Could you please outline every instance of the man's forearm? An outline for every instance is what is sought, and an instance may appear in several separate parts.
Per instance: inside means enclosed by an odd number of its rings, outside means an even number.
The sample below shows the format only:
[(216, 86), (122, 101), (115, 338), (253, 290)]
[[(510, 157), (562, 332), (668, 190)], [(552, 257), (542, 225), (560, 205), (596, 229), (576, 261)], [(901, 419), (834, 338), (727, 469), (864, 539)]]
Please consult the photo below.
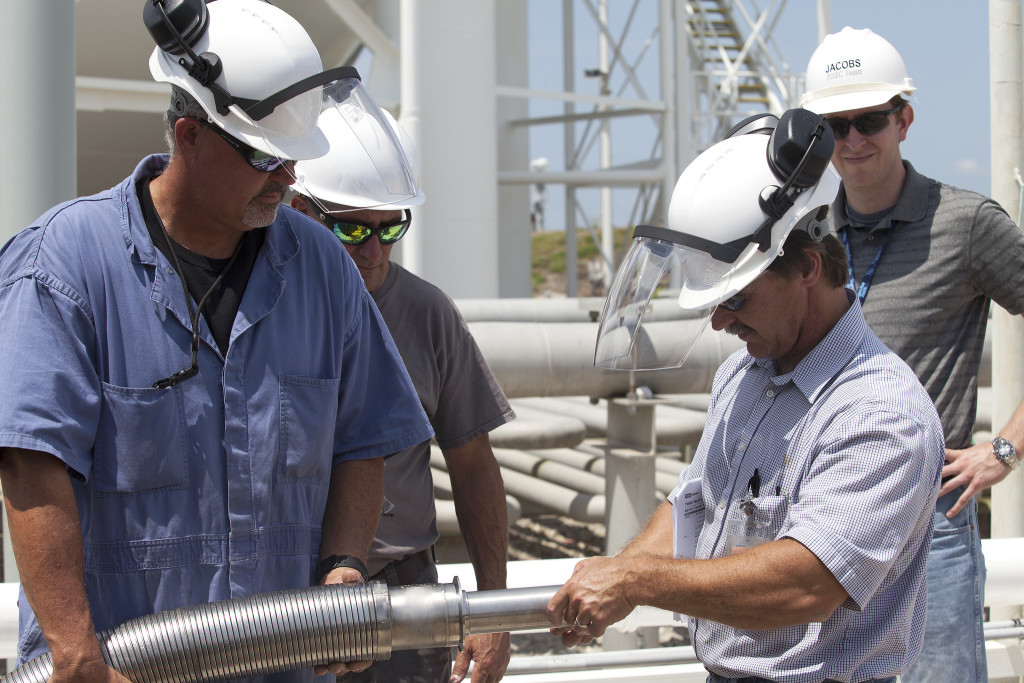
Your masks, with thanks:
[(744, 629), (756, 630), (778, 628), (826, 620), (849, 596), (828, 570), (808, 549), (793, 539), (782, 539), (755, 547), (739, 555), (707, 560), (679, 560), (648, 554), (642, 558), (638, 554), (591, 558), (577, 564), (570, 578), (549, 601), (547, 612), (553, 626), (578, 623), (588, 625), (591, 635), (601, 636), (609, 625), (623, 619), (637, 606), (647, 605)]
[(383, 457), (345, 461), (333, 466), (323, 522), (320, 554), (321, 558), (333, 555), (351, 555), (366, 561), (367, 554), (379, 521), (383, 502), (384, 488)]
[(640, 604), (650, 604), (684, 614), (746, 629), (769, 629), (826, 620), (848, 598), (848, 594), (825, 566), (805, 547), (793, 539), (782, 539), (750, 549), (742, 554), (711, 560), (691, 560), (651, 559), (647, 570), (641, 570), (643, 577), (634, 584)]
[(618, 553), (619, 557), (627, 557), (639, 555), (650, 555), (668, 558), (673, 558), (673, 522), (672, 518), (673, 504), (666, 502), (659, 506), (651, 516), (643, 530)]
[(53, 654), (54, 670), (76, 671), (85, 663), (102, 661), (84, 585), (84, 555), (78, 511), (70, 481), (63, 463), (49, 454), (19, 449), (2, 449), (0, 453), (0, 477), (13, 547), (24, 590)]
[(1019, 404), (1008, 422), (997, 434), (1011, 442), (1017, 451), (1019, 456), (1024, 452), (1024, 402)]
[(475, 572), (478, 590), (490, 590), (505, 588), (508, 556), (508, 524), (506, 500), (500, 469), (490, 447), (487, 434), (459, 448), (445, 450), (444, 454), (452, 484), (452, 491), (459, 526)]

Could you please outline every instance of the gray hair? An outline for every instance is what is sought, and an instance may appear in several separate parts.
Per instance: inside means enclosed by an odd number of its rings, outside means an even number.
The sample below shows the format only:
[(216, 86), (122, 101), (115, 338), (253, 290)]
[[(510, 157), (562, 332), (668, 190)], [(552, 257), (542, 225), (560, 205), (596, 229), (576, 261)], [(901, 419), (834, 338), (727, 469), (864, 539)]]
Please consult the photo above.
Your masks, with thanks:
[(189, 117), (205, 121), (210, 121), (207, 112), (199, 102), (185, 91), (172, 86), (171, 106), (164, 114), (163, 120), (164, 124), (164, 136), (169, 152), (173, 156), (176, 148), (174, 130), (175, 124), (180, 118)]

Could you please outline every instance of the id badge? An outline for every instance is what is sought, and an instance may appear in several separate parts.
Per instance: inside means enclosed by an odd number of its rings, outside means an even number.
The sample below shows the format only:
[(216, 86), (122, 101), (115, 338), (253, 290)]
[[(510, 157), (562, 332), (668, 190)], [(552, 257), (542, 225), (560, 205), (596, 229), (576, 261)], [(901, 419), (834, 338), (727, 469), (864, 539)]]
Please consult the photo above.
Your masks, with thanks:
[(730, 517), (727, 526), (727, 555), (731, 555), (741, 553), (763, 543), (773, 540), (769, 522), (757, 520), (756, 499), (747, 498), (741, 501)]

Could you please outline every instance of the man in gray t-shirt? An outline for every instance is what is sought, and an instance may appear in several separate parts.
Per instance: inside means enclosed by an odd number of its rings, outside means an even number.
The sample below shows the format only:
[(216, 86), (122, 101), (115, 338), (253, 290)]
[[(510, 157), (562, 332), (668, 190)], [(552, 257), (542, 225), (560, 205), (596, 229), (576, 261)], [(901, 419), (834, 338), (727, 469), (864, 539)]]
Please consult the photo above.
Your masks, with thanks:
[[(516, 417), (453, 301), (439, 289), (389, 260), (393, 245), (404, 236), (411, 223), (411, 208), (423, 202), (423, 194), (405, 204), (389, 204), (390, 195), (375, 167), (361, 163), (361, 146), (356, 146), (346, 125), (339, 121), (320, 121), (332, 145), (327, 156), (296, 166), (301, 194), (292, 198), (292, 207), (314, 218), (333, 231), (353, 259), (396, 344), (435, 433), (451, 482), (457, 518), (481, 590), (505, 589), (508, 535), (506, 502), (500, 470), (489, 442), (488, 432)], [(438, 538), (430, 462), (431, 442), (425, 441), (385, 460), (385, 507), (368, 555), (367, 566), (371, 578), (395, 585), (437, 582), (437, 572), (430, 549)], [(450, 648), (393, 652), (389, 660), (377, 662), (363, 672), (338, 679), (346, 683), (393, 682), (447, 682), (452, 674), (460, 681), (474, 661), (473, 681), (500, 680), (511, 656), (508, 633), (469, 636), (453, 667)], [(415, 160), (413, 145), (402, 129), (392, 122), (408, 158)], [(387, 420), (385, 414), (366, 418)]]
[(900, 157), (900, 147), (915, 116), (908, 99), (915, 89), (897, 50), (873, 31), (848, 28), (826, 37), (809, 61), (803, 107), (825, 116), (837, 139), (832, 161), (844, 182), (832, 210), (835, 226), (850, 256), (848, 286), (860, 296), (866, 321), (879, 338), (908, 363), (928, 392), (940, 416), (946, 442), (946, 457), (928, 565), (929, 604), (924, 649), (916, 663), (902, 676), (903, 683), (979, 683), (988, 680), (982, 627), (984, 574), (974, 495), (1004, 479), (1018, 463), (1018, 451), (1024, 448), (1024, 403), (992, 442), (971, 445), (977, 405), (977, 380), (990, 304), (993, 300), (1013, 315), (1024, 313), (1024, 236), (1000, 206), (990, 199), (926, 178)]

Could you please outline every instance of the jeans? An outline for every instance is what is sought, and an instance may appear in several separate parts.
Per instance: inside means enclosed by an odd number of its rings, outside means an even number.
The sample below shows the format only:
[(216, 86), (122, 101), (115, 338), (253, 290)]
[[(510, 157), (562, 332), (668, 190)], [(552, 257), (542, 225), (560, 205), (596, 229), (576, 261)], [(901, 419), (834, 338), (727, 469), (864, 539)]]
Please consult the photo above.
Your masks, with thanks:
[[(767, 679), (756, 677), (728, 678), (719, 676), (710, 672), (706, 683), (775, 683)], [(896, 683), (896, 677), (872, 679), (871, 680), (857, 683)], [(827, 680), (822, 683), (830, 683)]]
[(982, 621), (986, 570), (981, 550), (976, 503), (974, 499), (950, 521), (944, 516), (964, 491), (960, 488), (939, 499), (936, 506), (934, 533), (927, 565), (928, 583), (928, 608), (922, 654), (901, 677), (902, 683), (986, 683), (988, 679)]
[[(375, 662), (362, 673), (348, 673), (337, 677), (337, 683), (447, 683), (451, 675), (453, 648), (444, 647), (392, 651), (390, 659)], [(414, 584), (437, 584), (438, 577), (436, 565), (430, 564), (418, 577)]]

